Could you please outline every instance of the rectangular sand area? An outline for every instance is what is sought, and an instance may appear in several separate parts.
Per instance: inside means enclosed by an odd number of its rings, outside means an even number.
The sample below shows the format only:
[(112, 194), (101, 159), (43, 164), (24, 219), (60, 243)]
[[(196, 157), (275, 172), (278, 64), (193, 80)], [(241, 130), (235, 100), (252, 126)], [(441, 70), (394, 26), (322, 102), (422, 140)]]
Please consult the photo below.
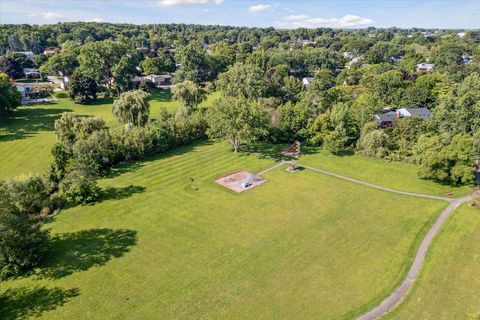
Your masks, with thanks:
[[(222, 177), (214, 181), (217, 183), (236, 192), (241, 192), (252, 189), (268, 181), (265, 179), (255, 174), (242, 170)], [(242, 184), (246, 182), (250, 184), (248, 187), (243, 187)]]

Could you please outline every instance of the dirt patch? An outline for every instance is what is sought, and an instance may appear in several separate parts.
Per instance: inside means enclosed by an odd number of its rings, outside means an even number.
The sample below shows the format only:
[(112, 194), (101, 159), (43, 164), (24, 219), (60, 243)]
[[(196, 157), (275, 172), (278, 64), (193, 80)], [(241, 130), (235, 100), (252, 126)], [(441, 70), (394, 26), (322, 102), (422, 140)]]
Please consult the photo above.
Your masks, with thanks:
[(215, 182), (227, 188), (236, 192), (241, 192), (252, 189), (268, 181), (265, 179), (255, 174), (245, 171), (240, 171), (227, 175), (215, 180)]

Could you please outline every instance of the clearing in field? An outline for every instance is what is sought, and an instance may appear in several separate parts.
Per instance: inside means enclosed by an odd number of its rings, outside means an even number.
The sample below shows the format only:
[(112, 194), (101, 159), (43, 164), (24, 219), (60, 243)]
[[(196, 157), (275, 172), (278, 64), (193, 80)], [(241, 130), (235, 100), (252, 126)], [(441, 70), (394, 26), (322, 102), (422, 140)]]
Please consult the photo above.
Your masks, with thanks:
[(214, 181), (215, 182), (229, 189), (239, 193), (248, 190), (252, 189), (268, 181), (267, 180), (253, 173), (248, 172), (243, 170), (222, 177)]

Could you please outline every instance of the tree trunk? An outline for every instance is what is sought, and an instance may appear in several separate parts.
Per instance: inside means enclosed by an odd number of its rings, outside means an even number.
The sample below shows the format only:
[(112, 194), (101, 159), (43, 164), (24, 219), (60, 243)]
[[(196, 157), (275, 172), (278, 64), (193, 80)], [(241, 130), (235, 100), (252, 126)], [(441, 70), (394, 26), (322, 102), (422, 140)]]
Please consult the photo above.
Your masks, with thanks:
[(238, 152), (238, 150), (240, 146), (240, 140), (236, 137), (235, 136), (232, 140), (232, 142), (234, 149), (234, 153), (237, 154)]

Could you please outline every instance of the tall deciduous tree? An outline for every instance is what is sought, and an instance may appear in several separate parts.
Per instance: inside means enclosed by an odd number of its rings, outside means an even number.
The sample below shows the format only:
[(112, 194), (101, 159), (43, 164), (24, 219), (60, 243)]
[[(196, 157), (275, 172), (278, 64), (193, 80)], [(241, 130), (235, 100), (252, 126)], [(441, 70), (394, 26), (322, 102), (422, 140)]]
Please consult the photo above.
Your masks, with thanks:
[(257, 99), (263, 96), (265, 91), (262, 81), (264, 73), (259, 67), (251, 64), (235, 63), (234, 65), (230, 66), (226, 72), (220, 74), (217, 85), (224, 96), (241, 97), (248, 99)]
[(204, 50), (200, 47), (193, 44), (191, 44), (178, 48), (176, 54), (176, 59), (180, 66), (175, 75), (174, 81), (177, 83), (182, 82), (188, 80), (198, 83), (204, 81), (208, 79), (208, 65), (206, 56)]
[(209, 127), (207, 134), (212, 137), (228, 140), (231, 144), (235, 153), (237, 153), (242, 143), (251, 143), (267, 133), (269, 120), (268, 113), (261, 105), (254, 101), (249, 101), (243, 98), (223, 97), (215, 101), (208, 113), (208, 121)]
[(112, 93), (112, 88), (116, 85), (117, 91), (121, 91), (125, 89), (125, 81), (129, 81), (135, 73), (135, 69), (137, 60), (137, 54), (124, 43), (110, 40), (95, 42), (89, 42), (82, 47), (78, 58), (80, 63), (80, 67), (83, 72), (88, 75), (103, 83), (107, 86), (109, 93)]
[(82, 103), (89, 103), (96, 100), (98, 91), (98, 87), (97, 83), (94, 78), (82, 72), (77, 70), (73, 74), (70, 79), (69, 84), (69, 96), (73, 99)]
[(10, 82), (8, 76), (4, 73), (0, 73), (0, 116), (12, 111), (21, 104), (21, 95), (16, 89)]
[(78, 62), (76, 58), (73, 54), (66, 54), (60, 53), (54, 55), (48, 59), (46, 63), (40, 67), (40, 72), (44, 73), (56, 75), (60, 75), (65, 86), (64, 76), (71, 76), (78, 66)]
[(0, 59), (0, 72), (7, 74), (10, 78), (16, 79), (24, 77), (23, 76), (23, 70), (20, 64), (13, 57), (5, 56), (1, 56)]
[(175, 64), (173, 60), (169, 57), (163, 56), (162, 54), (162, 56), (150, 58), (146, 58), (142, 63), (142, 67), (144, 74), (148, 74), (146, 75), (153, 74), (161, 74), (167, 72), (171, 72), (175, 71)]
[(144, 126), (148, 122), (150, 109), (149, 99), (150, 95), (142, 90), (131, 91), (122, 93), (114, 102), (112, 108), (112, 112), (119, 122), (126, 125), (131, 126)]

